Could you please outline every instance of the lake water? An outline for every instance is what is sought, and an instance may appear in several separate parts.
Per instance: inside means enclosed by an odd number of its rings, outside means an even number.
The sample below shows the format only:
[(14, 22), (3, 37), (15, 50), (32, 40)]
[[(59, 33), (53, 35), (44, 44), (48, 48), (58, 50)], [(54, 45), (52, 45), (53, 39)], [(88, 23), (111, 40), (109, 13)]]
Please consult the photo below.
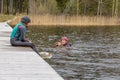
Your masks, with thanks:
[[(32, 26), (34, 27), (30, 27), (28, 33), (28, 38), (34, 42), (39, 50), (40, 51), (47, 51), (53, 53), (53, 58), (49, 59), (45, 59), (65, 80), (120, 80), (120, 27), (96, 27), (63, 27), (59, 26), (57, 27), (53, 27), (47, 26), (49, 27), (39, 26)], [(68, 49), (62, 48), (56, 48), (55, 43), (57, 41), (59, 41), (62, 36), (66, 36), (69, 38), (70, 42), (72, 45), (72, 47)]]

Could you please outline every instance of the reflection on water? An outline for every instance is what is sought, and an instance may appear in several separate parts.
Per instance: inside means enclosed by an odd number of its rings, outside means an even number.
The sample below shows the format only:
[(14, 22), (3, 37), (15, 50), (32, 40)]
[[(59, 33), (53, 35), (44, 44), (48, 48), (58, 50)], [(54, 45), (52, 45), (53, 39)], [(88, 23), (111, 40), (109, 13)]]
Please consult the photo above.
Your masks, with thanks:
[[(48, 60), (46, 60), (64, 79), (67, 80), (120, 80), (120, 27), (50, 27), (46, 27), (42, 26), (44, 27), (30, 27), (29, 30), (28, 37), (36, 44), (40, 51), (48, 51), (54, 53), (54, 55), (52, 59)], [(54, 44), (54, 43), (59, 40), (62, 36), (67, 36), (72, 44), (72, 47), (68, 49), (62, 48), (56, 48)]]

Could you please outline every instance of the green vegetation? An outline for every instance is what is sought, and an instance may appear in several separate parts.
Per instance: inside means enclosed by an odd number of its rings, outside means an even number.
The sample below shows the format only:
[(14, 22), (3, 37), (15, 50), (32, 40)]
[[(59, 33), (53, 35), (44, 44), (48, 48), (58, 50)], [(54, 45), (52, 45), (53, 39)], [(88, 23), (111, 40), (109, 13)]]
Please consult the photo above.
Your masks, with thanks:
[(60, 14), (71, 15), (76, 15), (93, 16), (120, 16), (120, 0), (0, 0), (0, 13), (3, 14), (13, 14), (13, 15), (18, 13), (19, 14), (30, 14), (34, 15), (49, 14), (56, 15)]
[[(92, 25), (119, 25), (120, 7), (120, 0), (0, 0), (0, 21), (5, 21), (10, 19), (16, 16), (16, 18), (12, 19), (12, 20), (11, 24), (15, 25), (19, 21), (23, 14), (24, 15), (29, 15), (32, 21), (31, 20), (31, 25), (73, 25), (71, 26), (75, 25), (78, 26), (83, 25), (87, 26)], [(6, 16), (7, 15), (9, 16)]]
[(2, 15), (1, 13), (0, 18), (0, 22), (3, 22), (14, 18), (14, 16), (12, 15)]

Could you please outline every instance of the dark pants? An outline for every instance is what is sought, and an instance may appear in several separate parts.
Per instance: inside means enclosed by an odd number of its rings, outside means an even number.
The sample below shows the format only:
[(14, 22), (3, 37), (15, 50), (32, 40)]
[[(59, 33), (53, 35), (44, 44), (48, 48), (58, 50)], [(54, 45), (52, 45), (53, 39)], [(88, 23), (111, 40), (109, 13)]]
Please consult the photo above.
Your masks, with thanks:
[(16, 40), (13, 38), (14, 39), (10, 39), (10, 42), (12, 46), (20, 46), (27, 47), (31, 47), (38, 55), (39, 53), (34, 44), (29, 42), (24, 42)]

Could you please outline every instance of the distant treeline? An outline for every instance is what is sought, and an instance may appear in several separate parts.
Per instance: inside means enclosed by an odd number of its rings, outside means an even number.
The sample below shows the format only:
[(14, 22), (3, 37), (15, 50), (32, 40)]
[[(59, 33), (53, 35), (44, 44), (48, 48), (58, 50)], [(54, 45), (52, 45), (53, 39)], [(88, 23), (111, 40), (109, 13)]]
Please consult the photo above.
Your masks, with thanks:
[(0, 13), (3, 14), (31, 14), (35, 15), (44, 14), (51, 14), (56, 15), (60, 14), (71, 15), (76, 15), (93, 16), (120, 16), (120, 0), (0, 0)]

